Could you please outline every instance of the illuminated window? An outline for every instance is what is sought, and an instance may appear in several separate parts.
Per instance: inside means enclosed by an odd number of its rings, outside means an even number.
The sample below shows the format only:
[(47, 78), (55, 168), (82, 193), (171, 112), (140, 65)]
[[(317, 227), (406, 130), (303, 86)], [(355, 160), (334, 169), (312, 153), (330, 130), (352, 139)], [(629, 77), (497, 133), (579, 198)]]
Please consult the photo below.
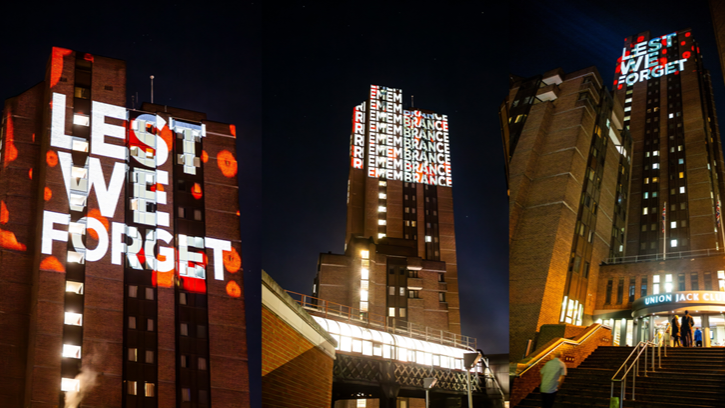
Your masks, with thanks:
[(378, 208), (378, 212), (385, 212), (387, 211), (386, 207), (382, 206), (379, 206)]
[(64, 324), (68, 325), (81, 326), (82, 326), (82, 314), (75, 313), (69, 312), (65, 312), (65, 315)]
[(188, 304), (187, 303), (186, 297), (186, 293), (180, 293), (179, 296), (179, 304), (184, 305)]
[(672, 292), (673, 288), (672, 274), (666, 274), (665, 277), (665, 292), (669, 293)]
[(366, 290), (361, 289), (360, 292), (360, 301), (368, 301), (368, 291)]
[(395, 287), (393, 286), (389, 286), (388, 289), (389, 295), (394, 296), (395, 294)]
[(149, 287), (148, 287), (146, 288), (145, 289), (145, 299), (148, 300), (154, 300), (154, 289)]
[(439, 302), (446, 302), (445, 292), (439, 292)]
[[(653, 163), (652, 168), (655, 169), (659, 169), (659, 163)], [(654, 179), (653, 177), (653, 182), (657, 182)]]
[(379, 199), (386, 199), (387, 197), (385, 193), (379, 193)]
[(653, 183), (657, 183), (658, 181), (658, 177), (653, 177), (652, 180)]
[(678, 159), (678, 164), (684, 164), (684, 160), (685, 159), (682, 158)]
[(367, 280), (368, 278), (369, 280), (369, 270), (366, 268), (362, 268), (361, 271), (361, 279)]
[(655, 156), (659, 156), (659, 152), (660, 151), (656, 150), (652, 152), (652, 155)]
[(719, 270), (721, 271), (717, 271), (718, 283), (718, 290), (721, 291), (725, 291), (725, 271)]
[(379, 186), (385, 186), (387, 185), (386, 181), (382, 180), (379, 180)]
[(360, 254), (362, 259), (368, 259), (369, 257), (369, 251), (367, 250), (361, 250)]
[(368, 302), (360, 302), (360, 308), (362, 312), (367, 312), (368, 310)]
[(155, 384), (151, 383), (145, 383), (145, 396), (148, 397), (154, 397), (155, 395)]
[(679, 172), (679, 177), (680, 179), (684, 178), (684, 172)]
[(412, 227), (416, 227), (416, 221), (411, 221), (411, 225)]
[(66, 378), (62, 378), (61, 381), (61, 391), (68, 392), (78, 392), (79, 390), (80, 385), (80, 381), (76, 379)]
[(387, 235), (384, 233), (378, 233), (378, 238), (381, 239), (385, 237)]
[(181, 323), (180, 326), (180, 335), (183, 336), (188, 336), (188, 325), (185, 323)]
[(128, 395), (137, 395), (137, 382), (133, 381), (128, 381), (127, 384), (127, 391)]
[(671, 221), (671, 227), (672, 229), (677, 228), (677, 221)]
[(405, 297), (406, 292), (405, 294), (406, 288), (404, 287), (400, 287), (399, 290), (399, 295), (403, 297)]
[(395, 308), (393, 307), (389, 307), (388, 314), (389, 317), (393, 317), (397, 316), (395, 314)]
[(432, 242), (432, 237), (430, 236), (425, 236), (425, 242)]
[(90, 97), (90, 89), (76, 86), (74, 89), (74, 97), (76, 98), (85, 99), (89, 99)]
[(399, 314), (401, 318), (405, 318), (406, 316), (406, 308), (400, 308), (399, 310)]
[(644, 192), (643, 199), (648, 199), (649, 197), (649, 192)]
[(83, 293), (84, 284), (80, 282), (66, 281), (66, 292), (72, 292), (77, 294), (82, 295)]
[(367, 407), (366, 400), (367, 399), (358, 399), (356, 402), (356, 407), (359, 408), (363, 408)]
[(132, 298), (136, 298), (138, 295), (137, 296), (138, 290), (138, 286), (133, 285), (129, 285), (128, 288), (128, 296)]
[(378, 220), (378, 224), (381, 225), (386, 225), (386, 220)]
[(90, 126), (90, 117), (86, 115), (76, 113), (74, 116), (73, 121), (74, 125), (86, 126)]
[(137, 348), (129, 348), (128, 351), (128, 361), (135, 362), (137, 362)]
[(198, 358), (198, 369), (201, 370), (207, 370), (207, 362), (205, 358), (200, 358), (202, 357)]
[(145, 351), (145, 358), (144, 362), (148, 364), (150, 364), (154, 363), (154, 352), (150, 350), (146, 350), (148, 351)]
[(644, 180), (644, 184), (649, 184), (649, 178), (645, 178)]
[(654, 275), (653, 278), (653, 294), (659, 294), (660, 292), (660, 275)]
[(685, 186), (681, 186), (679, 189), (679, 192), (682, 193), (680, 194), (685, 193)]
[(76, 263), (80, 264), (84, 264), (85, 262), (85, 254), (73, 251), (68, 251), (67, 257), (67, 261)]
[(136, 317), (132, 316), (129, 316), (128, 321), (128, 328), (131, 329), (136, 329)]
[(673, 239), (672, 241), (671, 239), (671, 247), (677, 247), (678, 243), (678, 240), (677, 239)]
[(80, 359), (81, 357), (81, 347), (79, 346), (64, 344), (63, 346), (62, 355), (63, 357)]
[(643, 215), (647, 215), (648, 213), (648, 207), (644, 207), (646, 208), (643, 208)]

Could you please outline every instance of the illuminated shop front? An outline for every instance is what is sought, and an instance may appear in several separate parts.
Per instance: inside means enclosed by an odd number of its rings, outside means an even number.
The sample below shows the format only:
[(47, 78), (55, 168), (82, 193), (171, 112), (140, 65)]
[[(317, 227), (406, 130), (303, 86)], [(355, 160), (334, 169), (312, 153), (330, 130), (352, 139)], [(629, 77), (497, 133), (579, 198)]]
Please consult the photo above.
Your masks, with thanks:
[[(596, 322), (612, 327), (614, 345), (632, 345), (641, 340), (656, 338), (662, 338), (673, 318), (677, 316), (680, 321), (687, 310), (694, 319), (693, 333), (695, 328), (701, 328), (703, 335), (703, 346), (707, 347), (716, 346), (725, 346), (725, 292), (719, 291), (679, 291), (650, 295), (636, 299), (632, 304), (632, 310), (600, 315)], [(672, 339), (668, 344), (672, 345)]]

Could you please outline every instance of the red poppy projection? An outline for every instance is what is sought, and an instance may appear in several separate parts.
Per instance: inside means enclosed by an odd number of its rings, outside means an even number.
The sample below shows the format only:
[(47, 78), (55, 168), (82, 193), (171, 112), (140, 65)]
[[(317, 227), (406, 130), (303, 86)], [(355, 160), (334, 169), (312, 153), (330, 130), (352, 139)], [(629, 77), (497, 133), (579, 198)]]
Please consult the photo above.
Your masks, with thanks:
[(5, 148), (4, 167), (8, 167), (9, 163), (17, 159), (18, 151), (14, 143), (14, 128), (12, 116), (9, 110), (6, 117)]
[(232, 153), (226, 150), (223, 150), (218, 153), (217, 158), (217, 164), (223, 175), (228, 178), (231, 178), (236, 176), (238, 168), (237, 162)]
[(234, 281), (229, 281), (226, 286), (226, 290), (227, 294), (231, 297), (238, 298), (241, 296), (241, 289), (239, 285)]
[(61, 77), (63, 69), (64, 64), (63, 59), (65, 56), (70, 55), (73, 51), (66, 49), (57, 47), (53, 47), (52, 52), (51, 60), (50, 81), (50, 88), (53, 88), (59, 81)]
[(65, 272), (64, 265), (54, 256), (48, 256), (41, 261), (40, 265), (40, 269), (43, 270), (59, 272)]

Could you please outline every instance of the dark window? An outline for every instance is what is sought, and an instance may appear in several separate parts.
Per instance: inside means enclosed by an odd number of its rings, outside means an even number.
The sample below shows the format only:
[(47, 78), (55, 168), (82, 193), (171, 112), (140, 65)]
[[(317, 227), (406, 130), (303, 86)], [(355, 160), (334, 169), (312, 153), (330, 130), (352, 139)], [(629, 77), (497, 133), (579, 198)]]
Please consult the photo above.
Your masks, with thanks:
[(635, 291), (636, 281), (634, 277), (631, 277), (629, 283), (629, 297), (628, 302), (633, 302), (635, 297)]
[(693, 272), (692, 274), (691, 272), (691, 290), (695, 291), (699, 290), (698, 274), (697, 272)]
[(445, 296), (445, 292), (439, 292), (439, 302), (446, 302)]
[(419, 275), (417, 270), (408, 270), (408, 277), (411, 278), (419, 278)]
[(419, 291), (415, 290), (409, 290), (408, 293), (408, 297), (413, 299), (421, 297), (419, 295)]
[(685, 291), (686, 289), (685, 278), (685, 274), (678, 274), (678, 290), (681, 291)]
[(606, 296), (605, 300), (605, 304), (611, 304), (611, 299), (613, 283), (612, 279), (609, 279), (607, 285)]
[(622, 304), (623, 298), (624, 282), (624, 278), (620, 278), (618, 283), (617, 296), (617, 304)]
[(648, 277), (647, 276), (643, 276), (641, 280), (640, 297), (644, 297), (647, 296)]
[(707, 290), (712, 290), (712, 281), (711, 272), (704, 272), (704, 289)]

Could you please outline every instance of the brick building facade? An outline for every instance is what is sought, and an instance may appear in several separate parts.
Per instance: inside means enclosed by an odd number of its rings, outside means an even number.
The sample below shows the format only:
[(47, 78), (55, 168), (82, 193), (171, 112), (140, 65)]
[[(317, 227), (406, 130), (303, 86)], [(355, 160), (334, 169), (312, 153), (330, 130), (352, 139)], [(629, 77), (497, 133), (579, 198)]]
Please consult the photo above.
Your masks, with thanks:
[(235, 126), (208, 120), (203, 113), (145, 103), (140, 110), (126, 110), (126, 67), (123, 61), (53, 47), (44, 82), (5, 102), (0, 130), (0, 260), (3, 264), (0, 281), (8, 296), (0, 298), (2, 361), (6, 362), (0, 396), (8, 407), (62, 406), (66, 403), (113, 407), (234, 406), (249, 406), (245, 324), (241, 269)]
[(320, 254), (313, 292), (313, 296), (359, 309), (363, 313), (386, 316), (399, 324), (411, 323), (461, 334), (452, 192), (452, 184), (447, 116), (420, 109), (402, 109), (402, 90), (372, 85), (368, 100), (354, 108), (350, 155), (351, 164), (348, 181), (346, 248), (345, 254)]
[[(689, 304), (661, 299), (696, 298), (716, 299), (715, 292), (725, 287), (725, 271), (717, 271), (722, 256), (724, 236), (718, 218), (723, 179), (723, 158), (709, 75), (690, 30), (684, 30), (654, 38), (647, 31), (627, 38), (615, 70), (614, 91), (610, 93), (592, 69), (557, 77), (554, 72), (526, 80), (516, 79), (502, 111), (510, 188), (511, 357), (516, 361), (526, 353), (528, 339), (537, 347), (537, 332), (543, 324), (566, 324), (585, 325), (598, 321), (613, 327), (613, 344), (632, 344), (639, 339), (649, 338), (676, 314), (681, 314)], [(725, 319), (708, 319), (705, 313), (695, 321), (706, 330), (725, 324)], [(724, 303), (712, 302), (694, 308), (722, 312)], [(593, 83), (599, 96), (585, 95)], [(660, 309), (654, 310), (651, 302), (662, 302)]]
[(507, 134), (505, 142), (509, 173), (510, 209), (510, 353), (512, 360), (519, 360), (526, 351), (528, 339), (534, 341), (538, 328), (545, 324), (567, 323), (581, 325), (591, 318), (595, 306), (591, 295), (596, 289), (600, 260), (608, 256), (613, 242), (613, 225), (623, 223), (618, 216), (614, 198), (619, 192), (620, 177), (626, 177), (626, 161), (624, 153), (630, 149), (627, 134), (623, 132), (621, 108), (617, 109), (596, 69), (592, 67), (567, 74), (557, 69), (532, 78), (514, 78), (508, 98), (499, 112)]

